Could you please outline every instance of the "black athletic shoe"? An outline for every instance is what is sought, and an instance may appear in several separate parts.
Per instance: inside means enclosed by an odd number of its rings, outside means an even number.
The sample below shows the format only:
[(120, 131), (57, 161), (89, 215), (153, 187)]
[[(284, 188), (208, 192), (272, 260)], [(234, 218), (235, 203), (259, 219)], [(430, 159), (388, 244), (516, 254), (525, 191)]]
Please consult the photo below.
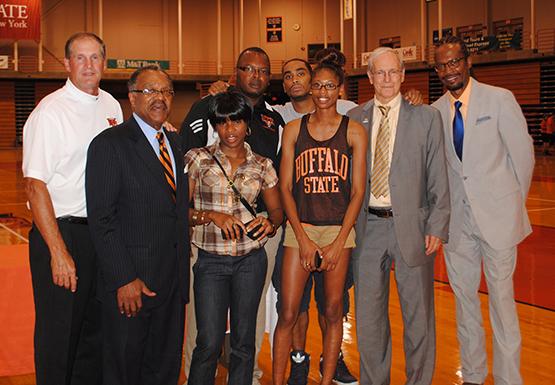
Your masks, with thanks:
[(296, 350), (291, 352), (290, 357), (291, 368), (290, 371), (290, 375), (287, 381), (287, 385), (307, 385), (307, 381), (308, 377), (310, 362), (310, 355), (303, 351)]
[[(338, 359), (335, 373), (333, 378), (333, 382), (338, 385), (358, 385), (358, 379), (351, 374), (344, 360), (343, 356), (342, 351), (340, 351)], [(324, 357), (320, 356), (319, 369), (321, 376), (322, 374), (323, 358)]]

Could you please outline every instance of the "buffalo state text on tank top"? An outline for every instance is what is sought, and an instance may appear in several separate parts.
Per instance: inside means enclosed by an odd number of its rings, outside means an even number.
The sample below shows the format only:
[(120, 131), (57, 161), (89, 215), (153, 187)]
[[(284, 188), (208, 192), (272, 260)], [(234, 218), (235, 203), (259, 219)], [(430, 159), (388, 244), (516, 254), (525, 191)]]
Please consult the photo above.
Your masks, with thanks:
[[(295, 183), (299, 183), (300, 179), (303, 178), (303, 186), (305, 194), (339, 193), (339, 180), (346, 181), (348, 176), (349, 166), (349, 157), (345, 154), (340, 154), (338, 150), (327, 147), (318, 147), (305, 150), (295, 158)], [(324, 174), (332, 174), (330, 175), (322, 175)]]
[(323, 141), (317, 141), (309, 134), (307, 125), (310, 115), (306, 115), (302, 119), (299, 133), (295, 147), (294, 177), (293, 192), (301, 222), (317, 225), (340, 225), (349, 202), (351, 189), (350, 172), (351, 153), (347, 141), (348, 118), (344, 116), (336, 132), (330, 139)]

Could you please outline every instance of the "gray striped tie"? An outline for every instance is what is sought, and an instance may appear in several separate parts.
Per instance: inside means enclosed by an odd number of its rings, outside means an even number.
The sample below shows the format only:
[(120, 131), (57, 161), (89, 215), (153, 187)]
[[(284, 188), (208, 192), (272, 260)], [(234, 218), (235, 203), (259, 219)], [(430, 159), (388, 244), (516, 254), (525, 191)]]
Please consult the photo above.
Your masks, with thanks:
[(378, 106), (382, 114), (378, 131), (374, 153), (374, 159), (371, 178), (371, 193), (377, 198), (382, 197), (387, 197), (389, 194), (388, 175), (389, 177), (389, 161), (390, 131), (388, 115), (390, 108), (389, 106)]

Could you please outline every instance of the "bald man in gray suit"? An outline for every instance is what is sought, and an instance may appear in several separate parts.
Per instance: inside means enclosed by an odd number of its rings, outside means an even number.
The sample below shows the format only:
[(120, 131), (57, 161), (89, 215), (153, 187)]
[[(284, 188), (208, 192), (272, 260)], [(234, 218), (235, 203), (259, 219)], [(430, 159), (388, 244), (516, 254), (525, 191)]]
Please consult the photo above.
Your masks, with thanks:
[(391, 338), (388, 311), (388, 306), (391, 266), (395, 262), (395, 275), (403, 318), (407, 384), (430, 385), (432, 380), (435, 362), (435, 325), (433, 291), (434, 256), (442, 241), (447, 241), (450, 206), (441, 117), (437, 110), (429, 106), (412, 106), (401, 98), (400, 88), (404, 78), (404, 67), (396, 51), (381, 46), (372, 53), (369, 60), (368, 76), (375, 89), (375, 99), (350, 111), (347, 115), (363, 124), (367, 130), (369, 139), (367, 162), (369, 183), (362, 208), (356, 223), (356, 247), (353, 253), (358, 348), (360, 353), (360, 384), (390, 384), (391, 352)]
[(488, 372), (484, 333), (478, 290), (483, 266), (489, 294), (490, 319), (493, 331), (493, 376), (496, 385), (521, 385), (520, 364), (521, 338), (513, 291), (513, 275), (516, 264), (516, 245), (532, 232), (525, 205), (534, 167), (534, 152), (526, 121), (511, 91), (481, 83), (470, 77), (471, 58), (464, 42), (459, 38), (451, 36), (442, 40), (436, 51), (436, 72), (448, 91), (432, 105), (440, 110), (443, 119), (452, 211), (449, 232), (449, 242), (446, 246), (446, 263), (450, 283), (456, 297), (457, 325), (463, 380), (466, 385), (483, 384)]

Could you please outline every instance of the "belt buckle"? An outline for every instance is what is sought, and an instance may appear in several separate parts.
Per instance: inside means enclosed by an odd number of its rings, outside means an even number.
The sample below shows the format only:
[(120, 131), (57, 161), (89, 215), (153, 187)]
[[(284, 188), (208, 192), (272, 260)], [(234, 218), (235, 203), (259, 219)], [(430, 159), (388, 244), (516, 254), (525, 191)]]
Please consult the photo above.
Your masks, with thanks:
[(369, 207), (368, 212), (378, 217), (379, 218), (388, 218), (393, 217), (393, 213), (391, 208), (385, 209), (380, 209)]

